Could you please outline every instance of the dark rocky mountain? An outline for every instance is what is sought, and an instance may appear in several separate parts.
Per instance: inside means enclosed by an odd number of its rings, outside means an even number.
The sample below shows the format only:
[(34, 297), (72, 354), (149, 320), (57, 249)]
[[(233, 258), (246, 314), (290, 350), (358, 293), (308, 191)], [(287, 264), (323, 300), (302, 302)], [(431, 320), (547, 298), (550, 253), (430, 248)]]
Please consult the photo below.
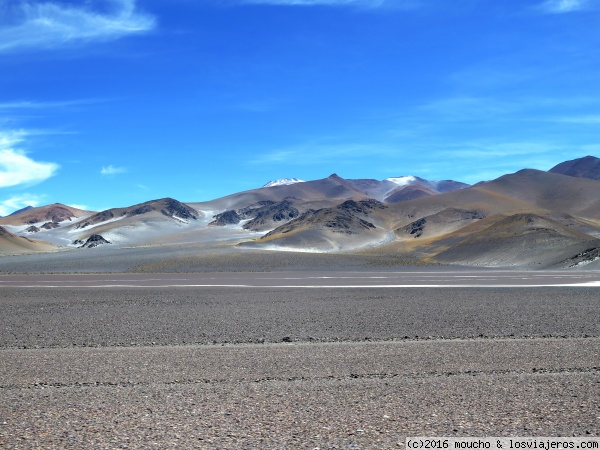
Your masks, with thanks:
[(294, 206), (294, 202), (290, 199), (286, 199), (281, 202), (275, 203), (271, 205), (267, 205), (260, 208), (254, 212), (254, 218), (243, 225), (243, 228), (248, 230), (257, 231), (274, 228), (273, 227), (282, 222), (286, 222), (300, 216), (300, 211)]
[(228, 210), (224, 212), (213, 216), (214, 220), (208, 224), (210, 226), (218, 226), (235, 225), (239, 223), (243, 218), (234, 210)]
[(566, 175), (574, 177), (587, 178), (595, 180), (600, 180), (600, 158), (592, 156), (587, 156), (580, 158), (563, 162), (553, 167), (548, 172)]
[(308, 228), (315, 229), (325, 229), (336, 233), (355, 234), (363, 230), (375, 229), (375, 225), (367, 220), (373, 211), (378, 209), (382, 210), (386, 208), (384, 204), (376, 200), (370, 199), (360, 201), (348, 200), (335, 207), (316, 210), (309, 210), (298, 217), (276, 228), (265, 235), (260, 239), (270, 238), (281, 235)]
[(283, 221), (288, 221), (299, 216), (301, 212), (294, 206), (294, 202), (298, 199), (287, 198), (280, 202), (262, 201), (237, 210), (228, 210), (222, 213), (215, 215), (213, 221), (209, 223), (209, 226), (221, 226), (238, 224), (244, 220), (249, 220), (242, 227), (247, 230), (257, 231), (274, 228), (279, 223)]
[[(92, 234), (80, 247), (81, 248), (93, 248), (102, 245), (110, 244), (110, 242), (100, 235), (96, 234)], [(80, 242), (82, 241), (78, 241), (76, 242)]]

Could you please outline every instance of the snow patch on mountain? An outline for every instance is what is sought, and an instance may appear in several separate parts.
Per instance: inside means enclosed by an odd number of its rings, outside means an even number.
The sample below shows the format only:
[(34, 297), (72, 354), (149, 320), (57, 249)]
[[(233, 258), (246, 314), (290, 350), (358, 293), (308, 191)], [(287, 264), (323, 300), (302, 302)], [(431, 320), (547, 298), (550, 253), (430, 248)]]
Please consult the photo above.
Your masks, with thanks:
[(277, 186), (291, 185), (293, 184), (305, 182), (306, 181), (296, 178), (282, 178), (284, 179), (273, 180), (275, 181), (270, 181), (266, 184), (262, 188)]
[(416, 184), (423, 180), (419, 179), (418, 177), (412, 176), (403, 176), (399, 177), (394, 177), (388, 178), (384, 181), (390, 181), (400, 186), (406, 186)]

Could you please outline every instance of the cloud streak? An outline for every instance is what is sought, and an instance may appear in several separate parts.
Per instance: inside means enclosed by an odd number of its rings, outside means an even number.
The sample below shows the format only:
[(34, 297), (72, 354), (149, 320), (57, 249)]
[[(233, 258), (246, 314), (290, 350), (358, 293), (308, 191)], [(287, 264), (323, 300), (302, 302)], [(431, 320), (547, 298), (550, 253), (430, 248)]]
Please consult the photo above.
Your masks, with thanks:
[(37, 207), (41, 202), (41, 197), (36, 195), (26, 194), (22, 194), (24, 195), (14, 196), (0, 201), (0, 216), (6, 216), (20, 209), (30, 206)]
[(0, 187), (10, 187), (22, 185), (32, 185), (37, 184), (55, 175), (59, 167), (57, 163), (36, 161), (32, 159), (22, 150), (13, 147), (25, 139), (26, 132), (19, 131), (17, 132), (0, 132)]
[(15, 24), (0, 28), (0, 53), (4, 53), (24, 49), (38, 48), (47, 49), (60, 47), (71, 44), (94, 41), (107, 41), (117, 39), (125, 36), (150, 30), (155, 27), (155, 18), (138, 12), (135, 7), (135, 0), (112, 0), (107, 3), (113, 7), (110, 13), (99, 12), (88, 8), (69, 6), (55, 2), (41, 2), (23, 1), (12, 10), (18, 11), (18, 17), (12, 17), (13, 21), (19, 18)]
[(344, 7), (374, 8), (385, 7), (407, 9), (415, 8), (419, 4), (419, 0), (239, 0), (239, 3), (246, 4), (258, 4), (280, 6), (296, 6), (300, 7), (305, 6), (321, 6)]
[(539, 9), (543, 12), (551, 14), (557, 14), (568, 13), (582, 10), (586, 9), (591, 6), (592, 1), (586, 0), (547, 0), (539, 5)]
[(128, 172), (126, 171), (128, 170), (124, 167), (120, 167), (111, 165), (107, 165), (109, 166), (102, 167), (100, 173), (104, 176), (108, 176), (120, 174)]
[(102, 99), (80, 99), (82, 100), (52, 101), (43, 102), (24, 100), (20, 101), (4, 102), (0, 103), (0, 112), (9, 111), (34, 110), (38, 110), (74, 107), (107, 101)]

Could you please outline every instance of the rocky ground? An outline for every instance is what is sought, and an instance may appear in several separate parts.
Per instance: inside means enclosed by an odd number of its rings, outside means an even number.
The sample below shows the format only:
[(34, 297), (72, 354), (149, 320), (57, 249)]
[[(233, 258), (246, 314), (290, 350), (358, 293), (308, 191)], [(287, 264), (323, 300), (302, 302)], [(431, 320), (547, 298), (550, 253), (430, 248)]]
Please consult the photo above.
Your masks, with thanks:
[(1, 288), (0, 355), (0, 448), (312, 448), (401, 448), (406, 435), (501, 436), (587, 436), (600, 434), (600, 327), (597, 288), (567, 288), (339, 289), (145, 288)]

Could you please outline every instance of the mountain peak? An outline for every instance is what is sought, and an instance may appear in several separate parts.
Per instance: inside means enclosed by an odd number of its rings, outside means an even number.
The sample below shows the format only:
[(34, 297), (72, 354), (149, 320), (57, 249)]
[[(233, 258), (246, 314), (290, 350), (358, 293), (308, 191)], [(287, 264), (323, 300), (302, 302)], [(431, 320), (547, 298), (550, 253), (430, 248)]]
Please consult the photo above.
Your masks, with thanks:
[(16, 215), (23, 212), (27, 211), (34, 208), (30, 205), (15, 211), (8, 215), (11, 216)]
[(600, 180), (600, 158), (588, 155), (584, 157), (572, 160), (566, 161), (555, 166), (548, 171), (550, 172), (575, 177), (592, 179), (595, 180)]

